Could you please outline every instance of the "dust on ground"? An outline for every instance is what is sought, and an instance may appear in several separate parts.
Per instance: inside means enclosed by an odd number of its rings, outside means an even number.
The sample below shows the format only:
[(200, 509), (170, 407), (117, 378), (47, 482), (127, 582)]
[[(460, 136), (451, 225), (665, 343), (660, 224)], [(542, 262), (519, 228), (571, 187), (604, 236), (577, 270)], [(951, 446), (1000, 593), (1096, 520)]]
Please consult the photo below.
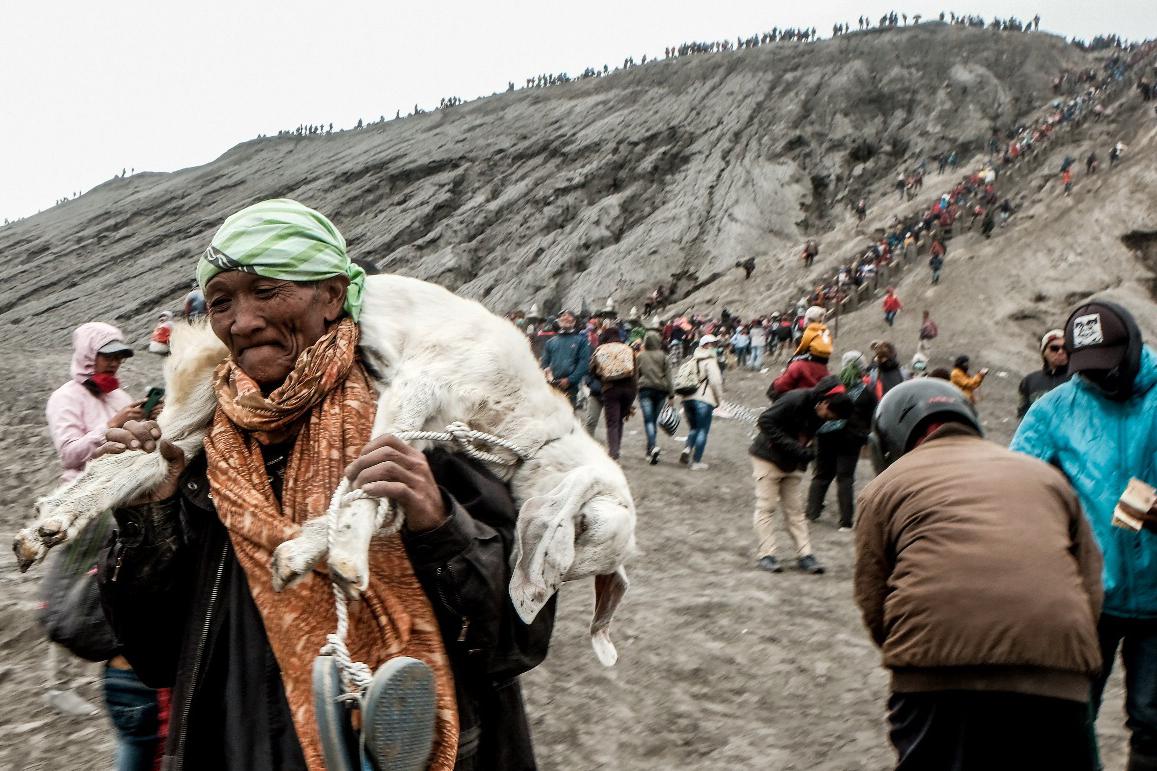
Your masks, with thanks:
[[(586, 631), (593, 597), (589, 582), (565, 586), (549, 659), (523, 679), (540, 766), (546, 770), (621, 769), (886, 769), (894, 762), (884, 726), (888, 680), (851, 599), (852, 534), (837, 532), (829, 512), (811, 528), (814, 550), (829, 572), (821, 577), (791, 570), (776, 576), (753, 570), (752, 504), (747, 425), (716, 419), (706, 450), (706, 472), (690, 472), (675, 462), (679, 444), (666, 438), (663, 462), (655, 468), (645, 464), (640, 417), (628, 422), (622, 461), (638, 503), (640, 556), (628, 567), (632, 585), (612, 631), (621, 657), (614, 669), (600, 667), (590, 648)], [(112, 729), (103, 714), (89, 718), (61, 717), (43, 702), (46, 647), (35, 620), (37, 568), (21, 576), (10, 556), (0, 564), (0, 769), (110, 769), (113, 763)], [(11, 373), (9, 392), (0, 407), (0, 464), (0, 538), (5, 544), (32, 513), (32, 500), (51, 485), (59, 472), (43, 420), (43, 402), (67, 372), (68, 355), (2, 345)], [(1107, 769), (1122, 768), (1125, 750), (1120, 676), (1113, 677), (1098, 726)], [(763, 392), (771, 375), (727, 371), (728, 398), (756, 409), (766, 404)], [(160, 377), (157, 359), (142, 354), (129, 361), (121, 373), (132, 393), (141, 394)], [(99, 666), (71, 660), (62, 669), (70, 684), (94, 704), (99, 704)], [(984, 403), (995, 440), (1007, 441), (1008, 425), (998, 419), (1012, 411), (1010, 396)], [(783, 530), (780, 556), (790, 556), (790, 541)], [(861, 463), (861, 480), (870, 475), (867, 463)]]

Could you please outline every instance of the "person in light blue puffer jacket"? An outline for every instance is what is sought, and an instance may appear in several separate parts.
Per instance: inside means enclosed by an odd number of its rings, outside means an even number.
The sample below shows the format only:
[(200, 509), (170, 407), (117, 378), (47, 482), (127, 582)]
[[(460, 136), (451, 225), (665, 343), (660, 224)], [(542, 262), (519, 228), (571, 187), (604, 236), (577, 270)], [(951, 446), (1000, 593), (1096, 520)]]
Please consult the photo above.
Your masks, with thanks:
[(1065, 474), (1078, 495), (1104, 556), (1104, 605), (1098, 627), (1103, 663), (1101, 675), (1093, 685), (1092, 702), (1096, 710), (1120, 646), (1125, 669), (1126, 701), (1130, 739), (1130, 771), (1157, 769), (1157, 533), (1149, 526), (1139, 532), (1111, 525), (1115, 506), (1133, 477), (1157, 488), (1157, 353), (1143, 345), (1141, 331), (1128, 311), (1110, 302), (1094, 301), (1075, 309), (1065, 325), (1065, 347), (1070, 357), (1070, 371), (1080, 375), (1047, 393), (1031, 406), (1012, 441), (1011, 448), (1053, 464)]

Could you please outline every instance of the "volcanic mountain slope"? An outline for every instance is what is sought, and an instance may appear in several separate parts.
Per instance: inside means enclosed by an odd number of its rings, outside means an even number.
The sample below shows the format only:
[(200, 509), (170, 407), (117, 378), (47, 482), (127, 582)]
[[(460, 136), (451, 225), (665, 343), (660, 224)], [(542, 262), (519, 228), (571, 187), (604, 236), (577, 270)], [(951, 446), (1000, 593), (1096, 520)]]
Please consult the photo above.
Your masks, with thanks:
[(658, 282), (678, 273), (685, 287), (710, 286), (740, 258), (756, 255), (762, 280), (735, 297), (753, 308), (799, 275), (794, 251), (802, 238), (845, 225), (851, 199), (884, 197), (897, 170), (944, 148), (977, 151), (995, 126), (1015, 126), (1048, 101), (1056, 73), (1094, 64), (1092, 57), (1054, 37), (932, 25), (851, 35), (813, 44), (787, 44), (653, 62), (606, 78), (492, 96), (462, 106), (328, 136), (257, 139), (237, 146), (211, 164), (168, 174), (141, 174), (108, 182), (79, 198), (0, 230), (7, 279), (0, 288), (0, 320), (28, 343), (66, 346), (66, 329), (95, 317), (121, 323), (135, 335), (145, 333), (154, 310), (173, 306), (188, 287), (194, 260), (224, 217), (248, 203), (272, 196), (293, 197), (330, 215), (350, 242), (351, 253), (389, 270), (440, 282), (501, 312), (537, 301), (547, 309), (615, 295), (624, 306), (638, 302)]

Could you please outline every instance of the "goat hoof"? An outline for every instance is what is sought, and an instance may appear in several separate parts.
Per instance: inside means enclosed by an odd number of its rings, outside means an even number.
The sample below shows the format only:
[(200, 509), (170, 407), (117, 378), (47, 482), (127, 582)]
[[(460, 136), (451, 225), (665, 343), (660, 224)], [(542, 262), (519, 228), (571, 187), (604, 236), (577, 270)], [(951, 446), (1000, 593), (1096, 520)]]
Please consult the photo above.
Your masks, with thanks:
[(296, 583), (303, 575), (305, 571), (297, 568), (295, 557), (292, 549), (286, 548), (289, 541), (276, 548), (272, 556), (271, 569), (272, 584), (275, 592), (280, 592)]
[(609, 634), (606, 630), (601, 630), (591, 634), (591, 644), (596, 656), (602, 665), (606, 667), (613, 667), (617, 661), (618, 655), (615, 646), (611, 640)]
[(343, 590), (350, 599), (355, 599), (368, 588), (368, 571), (359, 568), (354, 561), (342, 558), (335, 558), (331, 557), (328, 564), (332, 576), (339, 584)]
[(24, 573), (44, 555), (45, 550), (39, 538), (34, 534), (30, 528), (26, 528), (18, 532), (13, 542), (13, 550), (15, 554), (20, 572)]
[(44, 545), (49, 547), (57, 545), (67, 539), (67, 525), (56, 519), (51, 519), (40, 523), (37, 529), (37, 536)]

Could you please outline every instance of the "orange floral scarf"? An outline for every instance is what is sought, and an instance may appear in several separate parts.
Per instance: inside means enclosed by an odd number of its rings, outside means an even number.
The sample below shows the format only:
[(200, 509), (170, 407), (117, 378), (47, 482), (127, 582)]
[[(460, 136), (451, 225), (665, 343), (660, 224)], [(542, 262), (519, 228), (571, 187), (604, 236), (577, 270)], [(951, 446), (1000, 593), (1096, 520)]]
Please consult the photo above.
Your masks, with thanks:
[[(278, 663), (295, 728), (310, 770), (323, 771), (325, 767), (313, 707), (311, 685), (312, 662), (337, 624), (329, 577), (318, 569), (281, 594), (272, 591), (271, 562), (273, 549), (299, 532), (302, 521), (324, 513), (348, 463), (355, 459), (369, 439), (376, 406), (376, 394), (357, 356), (358, 326), (346, 317), (303, 354), (284, 384), (267, 395), (230, 359), (214, 373), (218, 407), (204, 444), (208, 461), (208, 476), (218, 516), (227, 529)], [(375, 669), (386, 660), (403, 654), (422, 660), (434, 670), (437, 687), (437, 727), (430, 769), (452, 769), (456, 758), (458, 726), (452, 676), (434, 613), (413, 571), (399, 535), (377, 535), (371, 543), (370, 584), (361, 601), (351, 605), (348, 645), (352, 658)], [(261, 446), (285, 435), (296, 436), (288, 463), (281, 502), (277, 501), (266, 472)]]

